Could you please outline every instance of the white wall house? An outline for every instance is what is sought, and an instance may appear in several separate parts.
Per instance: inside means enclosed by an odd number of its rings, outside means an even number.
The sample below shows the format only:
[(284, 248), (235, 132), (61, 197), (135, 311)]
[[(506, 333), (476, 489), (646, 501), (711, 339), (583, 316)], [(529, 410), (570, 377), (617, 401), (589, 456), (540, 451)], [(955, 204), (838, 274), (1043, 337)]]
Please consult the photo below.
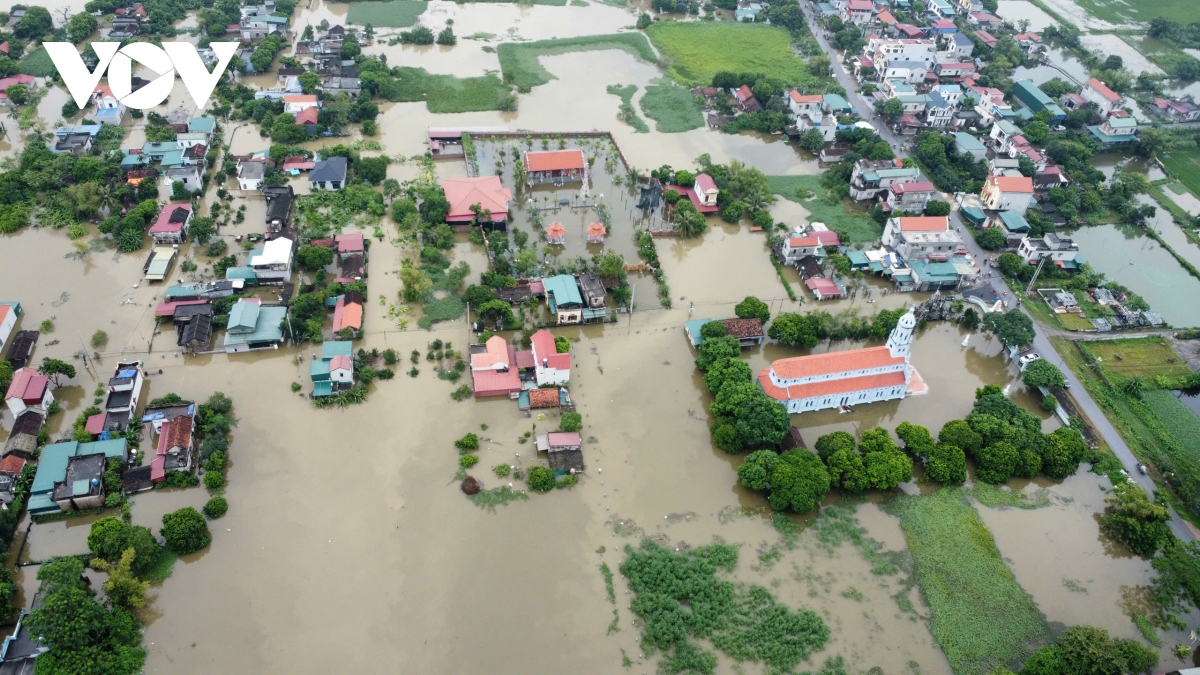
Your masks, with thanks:
[(535, 363), (535, 372), (536, 380), (539, 386), (565, 384), (570, 381), (571, 363), (570, 354), (558, 354), (553, 334), (542, 328), (531, 337), (531, 347)]
[(900, 320), (884, 346), (780, 359), (759, 373), (758, 382), (766, 394), (783, 404), (790, 414), (905, 398), (913, 370), (909, 364), (910, 349), (916, 322), (914, 311), (910, 309)]
[(999, 211), (1010, 210), (1024, 214), (1033, 198), (1033, 186), (1032, 179), (1027, 177), (999, 176), (993, 174), (989, 176), (982, 189), (981, 196), (982, 205), (986, 209)]
[(17, 370), (13, 375), (13, 379), (6, 393), (5, 403), (16, 417), (28, 409), (33, 409), (45, 414), (54, 399), (50, 389), (49, 377), (38, 374), (35, 368), (26, 367)]
[(1124, 99), (1112, 90), (1102, 82), (1095, 78), (1090, 78), (1082, 90), (1081, 95), (1088, 101), (1096, 105), (1102, 117), (1107, 117), (1115, 110), (1120, 109)]
[(1064, 238), (1052, 233), (1048, 233), (1041, 238), (1025, 237), (1018, 246), (1017, 254), (1028, 264), (1035, 264), (1046, 256), (1053, 261), (1073, 261), (1079, 253), (1079, 247), (1070, 239)]
[(290, 279), (293, 253), (293, 241), (284, 237), (280, 237), (266, 242), (261, 250), (252, 252), (249, 259), (249, 266), (253, 268), (259, 281), (286, 281)]

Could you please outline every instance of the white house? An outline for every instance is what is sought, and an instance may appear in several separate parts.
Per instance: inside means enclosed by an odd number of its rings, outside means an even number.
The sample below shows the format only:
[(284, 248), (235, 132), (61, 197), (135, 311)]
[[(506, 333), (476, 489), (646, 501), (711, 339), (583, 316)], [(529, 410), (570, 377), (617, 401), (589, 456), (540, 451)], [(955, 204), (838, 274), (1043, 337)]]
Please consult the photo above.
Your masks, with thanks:
[(251, 160), (240, 161), (237, 166), (237, 175), (240, 189), (244, 191), (257, 191), (261, 189), (265, 178), (266, 165), (264, 161), (257, 159), (249, 159)]
[(957, 106), (944, 98), (938, 91), (934, 90), (927, 94), (928, 100), (925, 110), (926, 120), (926, 124), (931, 127), (944, 127), (949, 125), (953, 118)]
[(892, 218), (887, 221), (881, 241), (886, 246), (893, 248), (905, 261), (914, 260), (946, 260), (957, 252), (963, 245), (961, 237), (949, 227), (948, 217), (943, 216), (934, 217), (906, 217)]
[(893, 184), (886, 193), (885, 200), (892, 210), (919, 213), (924, 211), (928, 203), (936, 194), (936, 188), (932, 182), (924, 181)]
[(880, 72), (883, 79), (894, 80), (901, 80), (909, 84), (916, 84), (924, 81), (929, 70), (930, 66), (922, 61), (895, 59), (887, 60)]
[(39, 375), (34, 368), (26, 367), (17, 370), (13, 375), (13, 379), (6, 393), (5, 403), (15, 416), (19, 415), (28, 409), (33, 409), (45, 415), (54, 398), (51, 392), (48, 376)]
[(914, 370), (909, 363), (912, 336), (917, 321), (911, 308), (898, 322), (885, 346), (808, 355), (777, 360), (758, 374), (758, 382), (766, 394), (783, 404), (790, 414), (905, 398)]
[(284, 237), (277, 238), (267, 241), (260, 250), (251, 252), (248, 263), (254, 270), (259, 281), (287, 281), (291, 278), (293, 250), (293, 241)]
[(149, 230), (149, 234), (157, 244), (181, 244), (186, 239), (187, 231), (193, 216), (193, 210), (190, 204), (169, 204), (161, 212), (155, 223)]
[(802, 258), (809, 256), (823, 257), (825, 246), (840, 246), (840, 238), (836, 232), (823, 229), (819, 230), (815, 229), (807, 233), (798, 233), (794, 236), (786, 238), (782, 244), (780, 250), (784, 264), (793, 265)]
[(1079, 253), (1079, 247), (1070, 239), (1064, 238), (1052, 233), (1048, 233), (1039, 238), (1025, 237), (1018, 246), (1017, 253), (1027, 264), (1035, 264), (1045, 257), (1055, 262), (1074, 261)]
[(562, 385), (570, 381), (571, 362), (570, 353), (558, 353), (553, 334), (542, 328), (531, 336), (532, 351), (534, 359), (536, 380), (539, 386), (548, 385)]
[(284, 112), (294, 114), (301, 112), (307, 108), (320, 107), (320, 103), (316, 95), (291, 94), (283, 96), (284, 106)]
[(1033, 198), (1033, 183), (1031, 178), (1022, 176), (998, 176), (993, 174), (989, 176), (981, 191), (981, 199), (984, 209), (1001, 211), (1010, 210), (1024, 214)]
[(874, 14), (874, 3), (870, 0), (848, 0), (841, 10), (840, 18), (845, 22), (860, 26), (869, 22)]
[(203, 164), (191, 164), (185, 166), (174, 168), (169, 168), (164, 171), (163, 180), (165, 187), (172, 188), (174, 182), (179, 182), (183, 184), (185, 189), (192, 193), (203, 189)]
[(353, 363), (349, 356), (344, 354), (340, 354), (332, 357), (329, 363), (330, 377), (331, 382), (342, 384), (352, 385), (354, 380), (353, 371)]
[(1101, 117), (1107, 117), (1122, 106), (1123, 98), (1112, 90), (1102, 82), (1095, 78), (1090, 78), (1083, 88), (1081, 94), (1086, 101), (1096, 104)]
[(12, 301), (10, 302), (0, 302), (0, 352), (4, 349), (12, 332), (15, 327), (16, 321), (22, 311), (21, 307), (19, 302)]
[(819, 117), (822, 113), (823, 96), (819, 95), (804, 95), (794, 89), (789, 91), (786, 101), (790, 112), (794, 117), (805, 116), (811, 117), (815, 114)]
[(950, 229), (948, 216), (921, 216), (919, 217), (901, 217), (891, 218), (886, 221), (884, 231), (881, 237), (881, 244), (894, 248), (901, 242), (901, 235), (906, 232), (944, 232)]
[(877, 72), (882, 73), (886, 62), (892, 60), (921, 62), (931, 68), (936, 62), (936, 44), (933, 40), (917, 39), (878, 38), (869, 39), (865, 52), (871, 59)]
[(695, 177), (694, 190), (702, 206), (716, 206), (719, 191), (713, 179), (707, 173), (700, 173)]
[(894, 184), (908, 182), (916, 182), (922, 179), (919, 169), (901, 166), (899, 160), (868, 160), (864, 159), (856, 162), (852, 174), (850, 184), (850, 196), (859, 201), (873, 198)]

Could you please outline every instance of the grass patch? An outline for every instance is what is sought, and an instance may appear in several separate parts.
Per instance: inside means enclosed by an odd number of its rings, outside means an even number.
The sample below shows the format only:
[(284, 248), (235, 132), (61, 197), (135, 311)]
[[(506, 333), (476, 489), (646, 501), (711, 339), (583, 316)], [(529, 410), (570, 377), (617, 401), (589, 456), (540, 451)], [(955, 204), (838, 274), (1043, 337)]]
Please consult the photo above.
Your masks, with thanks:
[(1197, 19), (1195, 0), (1126, 0), (1119, 2), (1112, 0), (1076, 0), (1076, 4), (1097, 18), (1114, 23), (1124, 23), (1132, 21), (1147, 22), (1157, 17), (1168, 18), (1186, 25)]
[(996, 486), (984, 483), (977, 483), (971, 491), (972, 496), (983, 505), (992, 508), (1011, 507), (1029, 510), (1041, 508), (1052, 504), (1047, 490), (1040, 489), (1031, 496), (1026, 495), (1024, 491), (1013, 490), (1000, 486)]
[(1088, 342), (1083, 345), (1087, 352), (1100, 362), (1103, 369), (1110, 376), (1116, 375), (1123, 378), (1142, 377), (1151, 380), (1159, 376), (1174, 378), (1188, 376), (1191, 372), (1185, 361), (1174, 351), (1164, 338), (1157, 336), (1110, 340)]
[(898, 496), (884, 507), (898, 517), (914, 560), (915, 575), (922, 592), (932, 611), (930, 622), (931, 631), (957, 675), (985, 675), (997, 667), (1019, 663), (1050, 638), (1047, 623), (1027, 593), (1021, 588), (1002, 559), (991, 535), (975, 510), (964, 499), (965, 493), (959, 489), (946, 488), (925, 496)]
[(855, 509), (851, 506), (822, 508), (820, 517), (811, 524), (819, 544), (829, 555), (834, 555), (834, 549), (844, 543), (849, 543), (858, 548), (863, 556), (872, 566), (872, 575), (893, 575), (909, 567), (907, 556), (903, 553), (881, 552), (884, 544), (866, 536), (865, 528), (860, 527), (855, 516)]
[(1186, 452), (1188, 445), (1193, 447), (1186, 453), (1192, 466), (1191, 470), (1200, 473), (1200, 448), (1196, 448), (1195, 444), (1200, 437), (1200, 418), (1186, 406), (1169, 390), (1153, 390), (1145, 392), (1144, 401), (1168, 432), (1172, 434)]
[(617, 96), (621, 99), (622, 103), (620, 109), (619, 117), (622, 121), (631, 126), (639, 133), (649, 133), (649, 128), (645, 121), (637, 114), (632, 105), (632, 98), (637, 90), (637, 85), (609, 85), (606, 90), (610, 94)]
[(425, 12), (428, 3), (421, 0), (393, 0), (386, 2), (365, 2), (351, 3), (347, 18), (348, 23), (360, 25), (370, 24), (377, 29), (381, 27), (398, 28), (406, 28), (414, 25), (418, 16)]
[(1134, 614), (1132, 619), (1145, 641), (1155, 647), (1162, 647), (1162, 641), (1156, 630), (1147, 617), (1139, 614)]
[(1183, 194), (1186, 189), (1183, 184), (1178, 181), (1170, 181), (1164, 185), (1165, 187), (1175, 194)]
[(1195, 147), (1191, 148), (1175, 148), (1160, 158), (1168, 173), (1183, 185), (1195, 195), (1200, 196), (1200, 148)]
[(45, 47), (39, 46), (36, 50), (23, 58), (19, 63), (19, 73), (23, 74), (32, 75), (36, 77), (48, 77), (54, 74), (56, 70), (52, 61)]
[(645, 31), (654, 45), (666, 58), (668, 73), (679, 83), (686, 86), (710, 86), (714, 75), (720, 71), (763, 73), (792, 85), (801, 87), (815, 85), (819, 80), (809, 72), (806, 65), (793, 51), (791, 35), (784, 28), (760, 24), (749, 24), (729, 22), (687, 22), (666, 21), (654, 23)]
[(454, 113), (504, 109), (511, 95), (508, 88), (497, 76), (490, 74), (480, 77), (460, 78), (450, 75), (430, 74), (421, 68), (401, 67), (399, 77), (395, 85), (387, 88), (386, 99), (395, 102), (410, 102), (425, 101), (431, 113)]
[(433, 323), (453, 320), (461, 317), (466, 310), (466, 305), (463, 299), (458, 295), (450, 294), (445, 297), (431, 300), (423, 304), (424, 313), (418, 321), (418, 325), (423, 328), (429, 328)]
[(703, 126), (705, 122), (701, 108), (688, 89), (667, 83), (647, 86), (645, 92), (640, 101), (640, 106), (644, 114), (655, 122), (656, 131), (663, 133), (674, 133), (692, 130)]
[(1064, 329), (1075, 331), (1088, 331), (1096, 329), (1087, 319), (1080, 315), (1072, 312), (1067, 312), (1055, 315), (1058, 321)]
[(469, 496), (469, 498), (475, 505), (488, 510), (494, 511), (497, 506), (506, 505), (510, 502), (528, 500), (528, 494), (523, 491), (515, 491), (506, 485), (501, 487), (488, 490), (482, 490), (475, 494)]
[(608, 50), (615, 49), (624, 51), (643, 61), (657, 63), (657, 57), (645, 36), (639, 33), (623, 33), (521, 43), (507, 42), (500, 45), (497, 50), (504, 81), (522, 92), (528, 92), (534, 87), (548, 83), (554, 77), (539, 63), (539, 57), (582, 51)]
[[(832, 196), (826, 188), (821, 184), (819, 176), (767, 176), (768, 182), (772, 192), (804, 206), (810, 213), (810, 221), (823, 223), (838, 234), (844, 244), (865, 243), (876, 241), (882, 236), (883, 228), (858, 207), (847, 199), (840, 200)], [(810, 196), (806, 198), (799, 198), (797, 190), (802, 187)]]
[(178, 558), (177, 554), (168, 548), (164, 547), (158, 559), (152, 567), (143, 576), (142, 580), (149, 582), (160, 582), (170, 577), (173, 571), (173, 566)]
[(718, 572), (731, 573), (737, 567), (738, 547), (717, 543), (677, 553), (646, 538), (636, 550), (630, 545), (625, 546), (626, 558), (619, 567), (634, 593), (631, 609), (644, 620), (641, 645), (647, 655), (663, 652), (658, 671), (670, 673), (688, 672), (711, 673), (717, 664), (716, 656), (696, 642), (702, 639), (734, 660), (764, 663), (768, 673), (794, 672), (794, 668), (824, 646), (830, 635), (829, 629), (819, 615), (809, 610), (793, 611), (780, 603), (762, 586), (736, 583), (718, 577)]

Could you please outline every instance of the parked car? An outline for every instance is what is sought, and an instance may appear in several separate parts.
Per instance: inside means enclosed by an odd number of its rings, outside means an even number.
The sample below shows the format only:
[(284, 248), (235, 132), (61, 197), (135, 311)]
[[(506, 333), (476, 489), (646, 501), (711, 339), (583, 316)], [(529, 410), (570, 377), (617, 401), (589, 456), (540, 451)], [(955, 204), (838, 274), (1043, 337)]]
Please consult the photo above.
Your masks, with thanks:
[(1034, 361), (1041, 359), (1040, 355), (1036, 353), (1028, 353), (1027, 355), (1021, 356), (1019, 360), (1019, 364), (1022, 369), (1026, 366)]

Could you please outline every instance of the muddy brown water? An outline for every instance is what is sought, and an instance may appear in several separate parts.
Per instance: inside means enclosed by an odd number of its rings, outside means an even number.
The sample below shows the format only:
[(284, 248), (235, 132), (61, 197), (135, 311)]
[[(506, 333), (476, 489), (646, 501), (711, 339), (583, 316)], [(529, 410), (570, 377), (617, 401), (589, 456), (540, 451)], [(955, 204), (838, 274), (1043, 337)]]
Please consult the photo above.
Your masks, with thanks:
[[(765, 584), (788, 605), (818, 610), (834, 631), (828, 646), (813, 661), (844, 653), (852, 670), (900, 671), (911, 661), (925, 673), (950, 672), (925, 624), (928, 609), (912, 590), (915, 615), (901, 611), (892, 596), (904, 589), (904, 578), (871, 576), (868, 563), (849, 544), (826, 552), (809, 530), (772, 567), (758, 564), (757, 555), (779, 541), (760, 495), (739, 488), (734, 472), (739, 460), (711, 447), (706, 393), (681, 326), (689, 318), (728, 316), (745, 294), (764, 298), (775, 312), (819, 307), (790, 300), (769, 262), (762, 235), (712, 219), (704, 237), (656, 242), (676, 309), (658, 308), (652, 285), (638, 282), (638, 310), (613, 324), (555, 329), (572, 340), (572, 391), (583, 414), (588, 475), (581, 485), (488, 511), (473, 506), (456, 488), (454, 439), (472, 430), (483, 438), (475, 474), (490, 488), (506, 484), (488, 468), (504, 462), (528, 467), (538, 461), (523, 433), (554, 428), (556, 416), (524, 418), (508, 400), (454, 402), (422, 358), (419, 376), (375, 383), (364, 406), (318, 411), (288, 386), (306, 382), (311, 345), (232, 356), (178, 354), (172, 332), (156, 332), (152, 314), (163, 288), (141, 282), (144, 251), (126, 256), (101, 248), (82, 255), (59, 231), (31, 229), (0, 241), (0, 279), (25, 309), (19, 330), (53, 318), (56, 330), (43, 336), (34, 357), (72, 358), (96, 328), (111, 336), (98, 364), (59, 392), (66, 409), (49, 420), (52, 434), (67, 430), (118, 357), (143, 357), (149, 376), (145, 400), (171, 392), (200, 400), (219, 389), (233, 397), (237, 419), (227, 491), (230, 513), (212, 524), (213, 546), (177, 562), (172, 578), (154, 587), (144, 611), (147, 673), (360, 671), (397, 668), (420, 673), (615, 672), (623, 649), (646, 672), (624, 582), (616, 576), (619, 633), (605, 634), (613, 613), (598, 566), (603, 560), (615, 571), (631, 538), (614, 533), (613, 519), (674, 544), (702, 545), (718, 537), (743, 545), (736, 579)], [(611, 128), (634, 166), (686, 165), (706, 151), (718, 162), (740, 157), (769, 173), (816, 173), (816, 166), (776, 139), (697, 130), (683, 134), (637, 134), (615, 121), (619, 99), (604, 92), (606, 84), (647, 84), (662, 72), (619, 51), (543, 58), (555, 80), (522, 97), (518, 113), (429, 114), (423, 103), (383, 105), (380, 140), (389, 156), (423, 153), (425, 126), (496, 125), (544, 131)], [(1137, 634), (1126, 616), (1150, 576), (1147, 566), (1100, 539), (1093, 515), (1102, 508), (1104, 479), (1082, 473), (1050, 489), (1053, 505), (1034, 511), (979, 509), (1016, 576), (1051, 621), (1098, 623), (1125, 638)], [(936, 323), (919, 334), (912, 355), (931, 393), (897, 402), (793, 417), (810, 445), (820, 434), (914, 421), (934, 428), (969, 411), (974, 389), (988, 383), (1005, 387), (1025, 408), (1041, 411), (991, 337)], [(458, 35), (515, 28), (527, 40), (609, 31), (634, 22), (627, 11), (596, 5), (577, 9), (436, 3), (430, 15), (453, 17)], [(389, 224), (372, 249), (364, 347), (422, 352), (435, 336), (463, 350), (471, 338), (463, 320), (405, 332), (388, 312), (401, 286), (395, 272), (404, 255)], [(466, 76), (499, 67), (480, 42), (464, 41), (452, 50), (372, 46), (396, 63)], [(85, 551), (89, 518), (34, 526), (21, 557), (26, 561)], [(207, 500), (205, 489), (151, 492), (133, 497), (133, 521), (156, 529), (164, 513)], [(884, 283), (869, 278), (853, 300), (818, 305), (833, 312), (852, 307), (866, 313), (921, 302), (926, 294), (883, 295)], [(879, 494), (857, 508), (858, 523), (889, 552), (906, 549), (897, 521), (878, 508)], [(234, 191), (233, 206), (247, 205), (246, 222), (221, 230), (224, 237), (261, 231), (262, 197)], [(316, 2), (297, 11), (297, 30), (324, 17), (339, 23), (348, 6)], [(225, 131), (236, 153), (268, 147), (255, 128), (230, 124)], [(482, 248), (460, 237), (453, 254), (479, 272), (487, 262)], [(754, 368), (799, 352), (769, 344), (744, 354)], [(780, 201), (771, 212), (789, 225), (808, 216), (800, 206)], [(33, 596), (35, 565), (17, 572), (26, 601)], [(41, 106), (55, 120), (66, 94), (56, 88)], [(417, 173), (412, 162), (390, 166), (389, 176), (405, 181)], [(622, 223), (611, 244), (626, 254), (632, 239)], [(465, 174), (462, 162), (438, 162), (440, 177)], [(140, 125), (128, 120), (127, 148), (142, 143)], [(615, 216), (624, 193), (603, 186)], [(718, 672), (743, 672), (723, 658)], [(186, 244), (181, 256), (208, 261)], [(165, 110), (184, 101), (178, 86)], [(858, 346), (821, 344), (815, 351)], [(793, 270), (785, 276), (804, 295)], [(251, 84), (274, 87), (267, 75)]]

